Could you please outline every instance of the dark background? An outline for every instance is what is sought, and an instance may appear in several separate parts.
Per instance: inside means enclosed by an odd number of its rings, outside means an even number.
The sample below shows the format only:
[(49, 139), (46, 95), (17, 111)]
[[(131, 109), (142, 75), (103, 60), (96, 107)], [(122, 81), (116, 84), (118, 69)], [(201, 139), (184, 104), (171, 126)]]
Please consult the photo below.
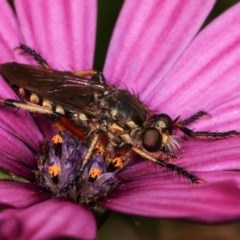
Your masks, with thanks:
[[(240, 222), (215, 225), (208, 225), (185, 221), (181, 220), (161, 219), (144, 218), (124, 215), (121, 214), (113, 213), (101, 228), (97, 240), (123, 240), (127, 239), (132, 240), (149, 240), (153, 239), (160, 240), (240, 240)], [(94, 67), (95, 69), (102, 70), (107, 49), (113, 28), (123, 2), (122, 0), (98, 0), (99, 5), (97, 38)], [(216, 5), (203, 27), (210, 22), (217, 16), (238, 1), (234, 0), (218, 0)]]

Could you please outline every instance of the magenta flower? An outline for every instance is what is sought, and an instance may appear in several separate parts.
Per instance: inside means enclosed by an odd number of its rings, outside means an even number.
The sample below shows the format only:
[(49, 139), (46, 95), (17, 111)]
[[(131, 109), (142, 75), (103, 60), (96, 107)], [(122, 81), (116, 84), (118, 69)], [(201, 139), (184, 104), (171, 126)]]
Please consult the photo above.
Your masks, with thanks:
[[(175, 0), (171, 1), (157, 0), (149, 2), (130, 0), (125, 2), (118, 20), (109, 48), (104, 70), (108, 82), (138, 93), (141, 100), (156, 112), (169, 114), (173, 118), (180, 115), (183, 119), (200, 110), (206, 111), (212, 115), (212, 119), (199, 121), (190, 127), (198, 130), (215, 131), (240, 130), (239, 124), (240, 108), (240, 30), (240, 4), (237, 4), (219, 17), (208, 26), (199, 32), (204, 21), (214, 5), (215, 1), (185, 1)], [(129, 214), (160, 217), (183, 218), (208, 222), (222, 222), (240, 218), (240, 160), (240, 140), (235, 137), (217, 141), (195, 140), (187, 138), (182, 144), (176, 164), (184, 167), (206, 182), (193, 187), (186, 179), (146, 161), (139, 161), (115, 175), (119, 183), (113, 192), (97, 203), (100, 207)], [(48, 137), (45, 130), (51, 127), (49, 123), (43, 122), (39, 125), (30, 115), (24, 112), (5, 108), (0, 110), (0, 149), (1, 155), (0, 168), (9, 171), (27, 179), (28, 183), (0, 181), (0, 206), (5, 209), (0, 213), (0, 237), (8, 239), (41, 239), (62, 236), (70, 236), (83, 239), (94, 239), (96, 235), (96, 223), (90, 207), (81, 205), (62, 198), (49, 198), (48, 194), (35, 183), (33, 170), (36, 165), (36, 153), (39, 152), (44, 141)], [(1, 48), (0, 63), (15, 61), (29, 63), (33, 61), (12, 51), (21, 43), (25, 43), (40, 52), (48, 61), (52, 67), (60, 70), (73, 69), (79, 70), (92, 68), (96, 21), (96, 0), (82, 1), (76, 0), (68, 1), (25, 1), (15, 0), (16, 16), (5, 1), (0, 1), (1, 12), (0, 25), (0, 42)], [(0, 98), (15, 98), (15, 93), (1, 77)]]

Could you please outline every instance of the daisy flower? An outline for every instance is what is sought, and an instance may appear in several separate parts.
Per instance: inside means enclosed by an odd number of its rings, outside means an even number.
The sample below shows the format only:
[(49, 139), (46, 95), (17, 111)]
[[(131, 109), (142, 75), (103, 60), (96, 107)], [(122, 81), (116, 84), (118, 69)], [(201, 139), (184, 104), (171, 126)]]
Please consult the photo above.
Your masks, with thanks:
[[(163, 0), (144, 1), (126, 0), (121, 10), (109, 47), (103, 71), (108, 83), (120, 88), (126, 88), (133, 93), (138, 93), (140, 100), (155, 112), (168, 114), (173, 120), (179, 116), (184, 119), (203, 109), (213, 117), (207, 120), (200, 120), (191, 125), (192, 129), (202, 131), (217, 131), (240, 130), (239, 124), (240, 108), (240, 30), (240, 3), (236, 4), (221, 15), (205, 28), (200, 29), (215, 3), (213, 0), (206, 1), (176, 0), (171, 1)], [(239, 219), (240, 215), (240, 150), (240, 138), (232, 137), (220, 141), (200, 140), (186, 138), (182, 144), (175, 163), (206, 181), (193, 187), (187, 180), (180, 176), (147, 161), (138, 160), (113, 176), (119, 182), (112, 192), (97, 200), (96, 205), (106, 209), (129, 214), (156, 217), (181, 218), (207, 222), (220, 222)], [(40, 120), (28, 113), (7, 108), (0, 108), (0, 151), (1, 155), (0, 168), (24, 178), (27, 182), (11, 181), (0, 181), (0, 202), (2, 210), (0, 214), (0, 237), (7, 239), (43, 239), (64, 236), (93, 240), (96, 236), (97, 228), (92, 205), (80, 204), (60, 196), (53, 196), (39, 184), (34, 173), (43, 144), (49, 137), (51, 124), (44, 119)], [(5, 1), (0, 1), (1, 14), (0, 23), (0, 42), (1, 48), (0, 63), (12, 62), (33, 63), (31, 59), (12, 50), (23, 43), (41, 53), (53, 69), (64, 70), (79, 70), (92, 68), (95, 40), (97, 0), (82, 1), (78, 0), (67, 1), (15, 0), (15, 13)], [(17, 95), (2, 77), (0, 83), (0, 98), (15, 99)]]

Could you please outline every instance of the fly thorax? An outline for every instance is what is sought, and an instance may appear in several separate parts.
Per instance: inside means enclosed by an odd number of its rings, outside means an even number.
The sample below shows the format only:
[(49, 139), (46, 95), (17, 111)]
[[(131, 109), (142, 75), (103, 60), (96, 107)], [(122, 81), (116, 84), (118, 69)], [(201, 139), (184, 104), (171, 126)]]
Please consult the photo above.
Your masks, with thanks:
[(138, 101), (135, 97), (124, 90), (116, 90), (118, 91), (109, 92), (103, 99), (101, 105), (101, 107), (107, 111), (109, 115), (109, 117), (121, 127), (131, 129), (133, 129), (143, 124), (146, 118), (146, 112), (144, 107)]

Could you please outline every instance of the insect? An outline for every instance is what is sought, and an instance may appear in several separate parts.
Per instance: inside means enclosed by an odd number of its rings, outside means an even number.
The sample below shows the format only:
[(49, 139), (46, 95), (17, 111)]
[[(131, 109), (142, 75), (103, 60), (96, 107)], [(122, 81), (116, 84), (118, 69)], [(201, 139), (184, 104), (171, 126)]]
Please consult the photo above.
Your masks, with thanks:
[[(102, 73), (93, 70), (81, 71), (60, 71), (52, 69), (46, 61), (36, 52), (25, 45), (20, 45), (19, 49), (32, 56), (39, 64), (38, 66), (23, 64), (15, 62), (5, 63), (0, 65), (0, 73), (13, 88), (17, 89), (22, 100), (21, 101), (10, 99), (0, 99), (1, 105), (22, 109), (31, 112), (49, 115), (62, 126), (64, 130), (79, 138), (86, 149), (81, 155), (82, 161), (81, 166), (78, 170), (78, 177), (86, 171), (89, 161), (96, 156), (96, 152), (108, 162), (105, 172), (110, 172), (114, 169), (121, 169), (136, 155), (181, 175), (188, 179), (194, 184), (202, 182), (199, 178), (185, 169), (170, 162), (170, 160), (176, 157), (178, 148), (180, 149), (181, 137), (177, 135), (176, 131), (181, 131), (190, 138), (213, 139), (219, 139), (234, 136), (240, 136), (239, 132), (234, 130), (223, 132), (207, 132), (201, 131), (197, 132), (190, 129), (188, 125), (201, 118), (210, 115), (203, 111), (199, 111), (183, 121), (179, 118), (173, 119), (168, 115), (164, 113), (156, 114), (141, 102), (136, 96), (125, 89), (119, 89), (112, 85), (107, 83)], [(100, 170), (93, 173), (87, 170), (90, 178), (95, 181), (103, 174)]]

